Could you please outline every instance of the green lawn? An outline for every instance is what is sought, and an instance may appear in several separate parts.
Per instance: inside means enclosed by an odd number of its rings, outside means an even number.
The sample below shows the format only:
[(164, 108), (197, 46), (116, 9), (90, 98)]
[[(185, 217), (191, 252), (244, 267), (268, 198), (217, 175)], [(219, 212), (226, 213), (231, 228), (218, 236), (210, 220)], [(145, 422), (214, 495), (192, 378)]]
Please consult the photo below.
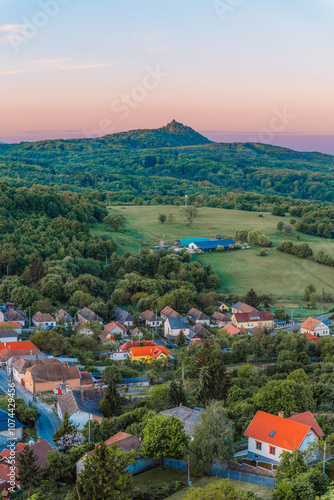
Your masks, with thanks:
[[(296, 300), (301, 298), (306, 284), (313, 283), (320, 295), (323, 287), (326, 292), (334, 293), (334, 268), (328, 267), (279, 252), (275, 249), (282, 240), (288, 239), (297, 243), (295, 232), (290, 239), (278, 233), (276, 229), (277, 223), (281, 220), (285, 223), (289, 223), (290, 217), (276, 217), (268, 213), (262, 213), (263, 217), (259, 217), (259, 213), (211, 208), (199, 208), (199, 215), (195, 220), (192, 228), (187, 227), (179, 212), (179, 208), (174, 206), (126, 206), (128, 207), (114, 207), (128, 218), (128, 225), (126, 229), (119, 232), (108, 230), (101, 224), (91, 230), (93, 234), (109, 233), (119, 244), (122, 252), (127, 250), (138, 251), (140, 246), (144, 242), (150, 245), (158, 245), (161, 240), (166, 244), (172, 244), (175, 239), (181, 238), (205, 236), (212, 237), (219, 235), (234, 238), (236, 230), (241, 229), (251, 230), (255, 228), (260, 229), (273, 240), (273, 251), (268, 252), (266, 257), (258, 256), (260, 249), (256, 247), (248, 250), (205, 253), (194, 257), (201, 259), (204, 264), (209, 264), (215, 269), (222, 281), (221, 286), (221, 291), (241, 294), (247, 292), (252, 286), (259, 294), (270, 292), (280, 298)], [(308, 242), (315, 252), (322, 250), (334, 257), (334, 241), (302, 234), (301, 238), (300, 242)], [(160, 213), (168, 214), (173, 213), (176, 222), (162, 224), (157, 220)]]
[[(273, 496), (273, 489), (271, 488), (259, 486), (239, 481), (233, 481), (234, 484), (237, 485), (240, 490), (249, 490), (260, 497), (261, 499), (266, 500), (272, 500)], [(218, 480), (214, 477), (210, 477), (208, 478), (203, 478), (194, 482), (193, 486), (197, 488), (203, 488), (209, 484)], [(167, 500), (180, 500), (185, 499), (187, 495), (188, 487), (183, 488), (183, 489), (169, 497)]]
[(135, 476), (134, 477), (134, 485), (139, 488), (143, 488), (151, 486), (160, 485), (163, 483), (173, 482), (177, 481), (182, 482), (187, 482), (187, 473), (183, 471), (176, 470), (171, 468), (166, 468), (162, 469), (158, 467), (149, 470)]

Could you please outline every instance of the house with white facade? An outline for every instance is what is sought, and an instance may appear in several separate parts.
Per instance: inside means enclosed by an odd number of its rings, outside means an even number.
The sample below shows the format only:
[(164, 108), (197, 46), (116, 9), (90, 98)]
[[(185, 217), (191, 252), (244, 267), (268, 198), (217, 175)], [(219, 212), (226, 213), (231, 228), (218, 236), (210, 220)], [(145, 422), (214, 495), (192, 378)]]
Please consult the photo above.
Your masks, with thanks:
[(143, 323), (147, 326), (151, 327), (152, 328), (156, 326), (158, 327), (162, 325), (163, 322), (162, 318), (158, 317), (153, 311), (147, 310), (140, 314), (139, 318), (141, 323)]
[(103, 388), (96, 389), (95, 387), (91, 389), (75, 390), (71, 390), (59, 396), (57, 400), (57, 411), (58, 417), (62, 420), (66, 411), (69, 415), (69, 419), (73, 424), (77, 425), (79, 430), (83, 429), (85, 424), (90, 420), (96, 420), (101, 423), (103, 416), (99, 409), (99, 405), (104, 396), (105, 389)]
[(330, 335), (330, 327), (323, 322), (317, 319), (310, 317), (309, 317), (302, 323), (300, 329), (301, 333), (307, 333), (316, 336), (326, 336)]
[(263, 462), (276, 465), (280, 463), (281, 454), (285, 452), (291, 452), (297, 449), (302, 451), (306, 449), (309, 443), (319, 440), (324, 434), (310, 411), (284, 418), (284, 412), (280, 412), (278, 416), (266, 413), (262, 411), (258, 411), (250, 424), (244, 434), (248, 439), (248, 458), (252, 460)]
[(188, 312), (187, 314), (188, 318), (196, 323), (203, 325), (210, 325), (210, 318), (202, 312), (195, 308), (191, 308)]
[(16, 342), (18, 341), (17, 334), (12, 330), (8, 328), (1, 327), (0, 330), (0, 342), (12, 342), (12, 341)]
[(176, 338), (179, 334), (181, 330), (182, 330), (185, 336), (188, 336), (190, 332), (190, 327), (189, 322), (187, 318), (181, 317), (168, 317), (164, 324), (164, 335), (165, 337), (170, 336), (174, 338)]
[(50, 329), (55, 327), (56, 325), (56, 320), (48, 313), (44, 313), (38, 312), (33, 316), (32, 320), (34, 325), (38, 327), (41, 327), (46, 329)]

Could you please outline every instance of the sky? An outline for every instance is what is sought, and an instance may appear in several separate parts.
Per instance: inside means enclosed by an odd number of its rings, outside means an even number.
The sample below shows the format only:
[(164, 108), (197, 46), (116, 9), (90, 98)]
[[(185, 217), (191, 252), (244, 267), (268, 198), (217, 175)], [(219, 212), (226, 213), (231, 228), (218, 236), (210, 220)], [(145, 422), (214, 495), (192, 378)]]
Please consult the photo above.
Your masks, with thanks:
[(214, 141), (252, 141), (289, 147), (294, 149), (334, 154), (334, 67), (333, 60), (334, 38), (334, 0), (156, 0), (0, 0), (0, 110), (0, 142), (33, 141), (50, 138), (94, 137), (139, 128), (159, 128), (174, 119), (191, 127)]

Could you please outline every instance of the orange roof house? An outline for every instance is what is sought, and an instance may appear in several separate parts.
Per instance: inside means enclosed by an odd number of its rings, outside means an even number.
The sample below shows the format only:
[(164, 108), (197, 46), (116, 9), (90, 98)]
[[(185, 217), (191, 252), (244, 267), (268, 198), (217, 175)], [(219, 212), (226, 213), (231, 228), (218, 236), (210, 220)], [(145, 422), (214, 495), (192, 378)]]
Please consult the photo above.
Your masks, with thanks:
[(288, 418), (284, 418), (284, 413), (280, 412), (279, 416), (273, 415), (262, 411), (258, 411), (250, 424), (244, 434), (248, 439), (248, 458), (275, 464), (279, 463), (281, 454), (287, 451), (291, 452), (296, 449), (305, 450), (309, 443), (318, 440), (325, 436), (310, 411), (294, 415)]
[(145, 361), (149, 363), (154, 359), (165, 359), (172, 353), (162, 346), (147, 346), (145, 347), (131, 347), (128, 352), (129, 352), (129, 358), (133, 361)]
[(330, 328), (323, 322), (315, 318), (309, 317), (301, 324), (300, 330), (301, 332), (306, 334), (307, 333), (311, 334), (315, 336), (326, 336), (330, 334)]
[(229, 335), (234, 335), (236, 334), (239, 335), (247, 333), (243, 327), (239, 328), (238, 328), (233, 325), (229, 323), (230, 324), (227, 324), (217, 332), (224, 332), (222, 333), (226, 332)]

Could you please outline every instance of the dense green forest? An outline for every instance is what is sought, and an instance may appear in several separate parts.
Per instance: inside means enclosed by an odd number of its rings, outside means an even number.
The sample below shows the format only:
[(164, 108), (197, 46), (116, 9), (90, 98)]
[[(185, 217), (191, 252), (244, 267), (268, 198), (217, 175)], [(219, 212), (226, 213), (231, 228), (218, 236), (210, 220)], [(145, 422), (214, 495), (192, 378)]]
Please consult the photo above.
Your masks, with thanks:
[(318, 153), (303, 153), (263, 144), (241, 143), (213, 143), (191, 129), (173, 121), (166, 126), (155, 130), (140, 130), (116, 134), (94, 139), (55, 140), (9, 145), (0, 145), (0, 162), (2, 179), (14, 182), (15, 186), (30, 186), (36, 183), (79, 191), (95, 189), (105, 194), (113, 204), (142, 202), (147, 203), (170, 203), (187, 194), (192, 195), (225, 196), (232, 191), (240, 194), (250, 192), (268, 195), (289, 196), (294, 199), (317, 200), (324, 202), (334, 202), (334, 157)]

